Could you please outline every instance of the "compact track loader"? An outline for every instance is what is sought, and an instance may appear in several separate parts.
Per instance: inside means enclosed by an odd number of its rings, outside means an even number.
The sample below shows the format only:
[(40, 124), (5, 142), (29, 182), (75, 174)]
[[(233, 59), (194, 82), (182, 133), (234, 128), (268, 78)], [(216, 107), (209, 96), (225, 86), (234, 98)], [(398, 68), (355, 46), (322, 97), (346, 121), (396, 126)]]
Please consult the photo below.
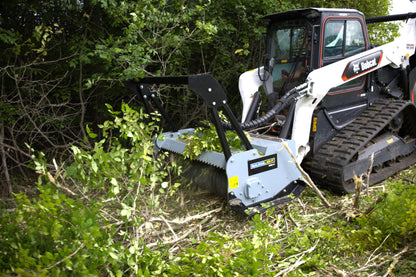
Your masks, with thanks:
[[(179, 154), (183, 154), (186, 144), (181, 137), (185, 134), (192, 134), (196, 129), (177, 130), (151, 89), (154, 84), (185, 84), (205, 101), (222, 146), (222, 152), (204, 152), (196, 158), (193, 176), (207, 188), (227, 197), (231, 208), (244, 214), (250, 215), (290, 200), (299, 195), (305, 186), (300, 166), (321, 186), (343, 193), (354, 193), (353, 175), (363, 175), (372, 167), (370, 185), (379, 182), (416, 162), (416, 105), (416, 57), (415, 53), (416, 35), (416, 13), (365, 19), (364, 15), (357, 10), (308, 8), (272, 14), (264, 17), (267, 25), (267, 40), (263, 66), (242, 74), (238, 82), (243, 105), (241, 123), (236, 118), (228, 105), (226, 96), (220, 84), (210, 75), (155, 77), (144, 78), (136, 82), (131, 80), (126, 84), (140, 96), (149, 112), (153, 107), (157, 107), (173, 129), (155, 142), (157, 148)], [(404, 34), (390, 43), (380, 46), (372, 45), (368, 37), (366, 23), (385, 22), (395, 20), (407, 20)], [(231, 151), (224, 130), (235, 130), (246, 151)], [(229, 122), (222, 122), (218, 113), (222, 109)], [(250, 132), (249, 140), (245, 131)]]

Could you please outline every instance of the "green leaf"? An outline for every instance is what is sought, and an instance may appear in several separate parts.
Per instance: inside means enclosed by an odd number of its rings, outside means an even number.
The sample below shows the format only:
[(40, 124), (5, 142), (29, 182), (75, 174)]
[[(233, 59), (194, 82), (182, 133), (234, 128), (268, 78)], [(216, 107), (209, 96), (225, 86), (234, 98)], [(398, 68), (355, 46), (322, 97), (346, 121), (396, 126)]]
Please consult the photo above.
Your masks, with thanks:
[(91, 131), (88, 125), (86, 125), (86, 128), (87, 134), (90, 136), (88, 137), (95, 138), (99, 135), (96, 134)]
[(118, 260), (119, 258), (117, 254), (111, 251), (109, 253), (110, 257), (114, 259), (114, 260)]
[(91, 167), (94, 173), (97, 173), (98, 172), (98, 168), (97, 164), (93, 159), (91, 162)]
[(112, 190), (115, 195), (118, 195), (120, 192), (120, 188), (119, 186), (116, 178), (111, 178), (110, 183), (111, 181), (112, 186), (113, 184)]

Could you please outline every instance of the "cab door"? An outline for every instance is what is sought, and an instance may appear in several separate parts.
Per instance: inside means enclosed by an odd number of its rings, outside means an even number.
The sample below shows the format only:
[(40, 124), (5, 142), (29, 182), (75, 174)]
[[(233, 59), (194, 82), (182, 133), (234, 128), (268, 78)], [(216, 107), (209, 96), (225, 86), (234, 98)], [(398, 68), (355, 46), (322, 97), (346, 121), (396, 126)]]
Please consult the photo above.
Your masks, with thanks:
[[(367, 50), (368, 48), (368, 40), (364, 22), (361, 17), (349, 16), (328, 16), (323, 22), (322, 34), (321, 35), (322, 41), (320, 49), (320, 65), (321, 67), (346, 58)], [(365, 109), (367, 108), (368, 99), (366, 89), (366, 82), (369, 81), (367, 76), (362, 76), (330, 90), (327, 95), (322, 101), (321, 107), (324, 109), (328, 119), (335, 128), (339, 129), (346, 125)]]
[[(323, 99), (314, 117), (313, 124), (313, 151), (316, 151), (336, 134), (340, 130), (347, 125), (368, 107), (368, 101), (367, 82), (370, 82), (369, 77), (365, 75), (347, 82), (340, 86), (331, 89)], [(341, 60), (367, 50), (369, 45), (364, 21), (362, 17), (348, 15), (350, 16), (328, 16), (323, 20), (320, 37), (321, 37), (319, 52), (319, 68)], [(343, 74), (343, 72), (334, 72), (333, 74)], [(326, 77), (331, 78), (331, 76)]]

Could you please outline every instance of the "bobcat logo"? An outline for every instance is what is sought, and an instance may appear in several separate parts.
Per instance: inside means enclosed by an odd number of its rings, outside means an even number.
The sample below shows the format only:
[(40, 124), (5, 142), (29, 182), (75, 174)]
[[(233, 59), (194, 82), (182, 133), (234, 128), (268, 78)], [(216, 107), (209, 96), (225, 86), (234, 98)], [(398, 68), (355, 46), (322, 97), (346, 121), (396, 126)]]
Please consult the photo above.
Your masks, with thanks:
[(342, 78), (345, 82), (357, 76), (364, 74), (370, 70), (375, 69), (380, 64), (383, 57), (383, 52), (384, 51), (380, 50), (373, 53), (369, 54), (368, 54), (360, 58), (355, 59), (351, 61), (347, 64), (343, 73)]
[(360, 64), (358, 63), (352, 64), (353, 66), (353, 71), (356, 75), (357, 74), (360, 72)]

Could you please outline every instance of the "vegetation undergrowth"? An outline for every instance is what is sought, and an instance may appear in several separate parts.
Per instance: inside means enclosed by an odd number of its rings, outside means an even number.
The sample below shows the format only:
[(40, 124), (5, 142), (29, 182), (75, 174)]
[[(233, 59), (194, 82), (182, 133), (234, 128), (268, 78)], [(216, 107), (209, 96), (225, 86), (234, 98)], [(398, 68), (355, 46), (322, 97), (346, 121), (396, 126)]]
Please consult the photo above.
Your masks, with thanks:
[[(22, 192), (15, 195), (16, 205), (14, 209), (2, 210), (0, 221), (0, 272), (21, 275), (35, 274), (42, 275), (70, 275), (95, 276), (103, 274), (116, 275), (155, 273), (163, 267), (165, 262), (162, 255), (156, 254), (164, 249), (151, 250), (145, 245), (146, 234), (153, 226), (151, 219), (162, 214), (162, 206), (168, 191), (172, 193), (179, 184), (172, 184), (170, 174), (178, 169), (174, 163), (166, 164), (165, 159), (167, 154), (161, 153), (156, 157), (153, 146), (152, 137), (158, 129), (157, 125), (149, 121), (147, 114), (133, 110), (127, 105), (122, 105), (122, 112), (116, 112), (108, 105), (109, 111), (115, 118), (100, 126), (103, 132), (103, 139), (99, 140), (92, 148), (72, 146), (73, 163), (67, 165), (48, 167), (41, 153), (40, 158), (35, 159), (34, 165), (39, 175), (38, 186), (40, 196), (30, 199)], [(90, 137), (98, 136), (87, 128)], [(158, 119), (155, 114), (154, 121)]]
[[(15, 194), (15, 208), (1, 207), (0, 222), (0, 275), (39, 276), (82, 276), (260, 276), (413, 276), (416, 271), (415, 256), (416, 206), (414, 202), (416, 192), (415, 181), (416, 172), (414, 167), (404, 171), (394, 178), (362, 192), (359, 210), (353, 207), (353, 195), (338, 196), (324, 190), (325, 196), (335, 209), (326, 207), (311, 189), (307, 188), (299, 198), (251, 218), (244, 217), (231, 211), (224, 200), (207, 192), (176, 183), (174, 175), (180, 173), (180, 168), (164, 153), (155, 154), (152, 146), (158, 127), (149, 123), (147, 115), (124, 104), (120, 113), (107, 106), (114, 119), (102, 124), (103, 138), (92, 147), (72, 147), (73, 162), (59, 166), (54, 160), (49, 164), (41, 154), (35, 160), (34, 165), (39, 174), (38, 195), (31, 197), (23, 193)], [(87, 130), (91, 138), (96, 136), (91, 130)]]
[[(193, 160), (198, 156), (204, 152), (210, 152), (214, 151), (222, 153), (222, 148), (220, 140), (216, 129), (214, 125), (206, 121), (203, 121), (203, 126), (195, 128), (194, 132), (192, 134), (188, 133), (184, 133), (181, 137), (182, 140), (187, 142), (187, 143), (183, 152), (182, 155), (186, 158)], [(227, 130), (225, 132), (226, 139), (231, 150), (239, 151), (243, 151), (244, 149), (243, 143), (235, 131)], [(220, 118), (226, 122), (226, 117), (220, 113)], [(248, 139), (250, 140), (250, 137), (248, 133), (245, 133)]]

